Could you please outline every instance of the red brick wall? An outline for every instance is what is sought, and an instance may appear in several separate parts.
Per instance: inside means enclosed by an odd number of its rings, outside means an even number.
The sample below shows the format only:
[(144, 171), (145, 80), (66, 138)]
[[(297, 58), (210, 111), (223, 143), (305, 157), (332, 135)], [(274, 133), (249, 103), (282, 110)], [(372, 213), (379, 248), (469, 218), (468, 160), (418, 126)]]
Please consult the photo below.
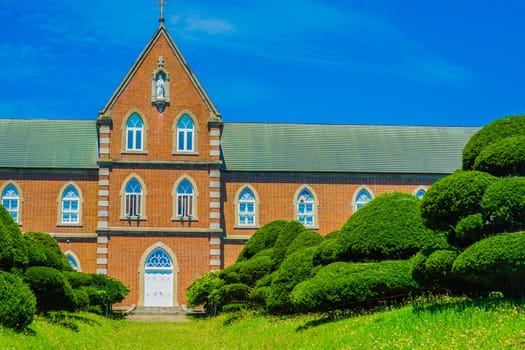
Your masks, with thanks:
[(185, 304), (186, 300), (184, 292), (191, 282), (201, 276), (203, 272), (210, 270), (209, 247), (209, 241), (208, 237), (189, 236), (189, 233), (187, 237), (175, 237), (157, 236), (153, 237), (111, 236), (109, 243), (108, 275), (120, 279), (127, 285), (131, 287), (131, 291), (127, 299), (123, 301), (123, 305), (129, 305), (137, 302), (139, 298), (139, 272), (140, 268), (139, 263), (145, 252), (148, 248), (158, 242), (160, 242), (170, 247), (175, 254), (174, 263), (178, 265), (179, 273), (175, 277), (177, 280), (179, 305)]
[(294, 213), (295, 194), (302, 185), (307, 185), (314, 191), (318, 204), (318, 214), (316, 218), (320, 233), (325, 234), (340, 229), (353, 212), (353, 202), (356, 191), (364, 185), (376, 196), (387, 192), (398, 191), (412, 193), (420, 186), (428, 187), (437, 179), (428, 177), (404, 176), (396, 176), (392, 175), (363, 177), (363, 176), (293, 174), (256, 174), (222, 173), (222, 180), (224, 228), (228, 235), (252, 235), (256, 229), (243, 229), (235, 227), (236, 219), (235, 196), (240, 187), (249, 184), (257, 191), (259, 203), (259, 221), (260, 227), (276, 219), (295, 220)]
[(197, 209), (198, 221), (191, 222), (191, 227), (198, 228), (209, 228), (209, 185), (210, 179), (208, 170), (181, 169), (173, 170), (168, 169), (120, 168), (113, 168), (109, 177), (109, 217), (108, 223), (110, 227), (115, 227), (119, 226), (123, 227), (136, 226), (136, 222), (129, 223), (125, 220), (121, 220), (120, 216), (121, 206), (121, 189), (127, 177), (132, 174), (137, 175), (144, 182), (145, 188), (142, 190), (147, 192), (145, 199), (145, 210), (146, 220), (139, 223), (143, 226), (152, 227), (189, 227), (187, 222), (182, 223), (171, 219), (176, 216), (174, 205), (177, 198), (171, 195), (178, 179), (184, 174), (189, 175), (196, 185), (193, 191), (198, 191)]
[[(25, 232), (30, 231), (38, 231), (52, 233), (95, 233), (97, 221), (97, 198), (98, 184), (97, 179), (98, 175), (97, 171), (79, 173), (73, 171), (69, 174), (27, 170), (23, 172), (0, 174), (0, 188), (8, 181), (14, 181), (18, 187), (23, 200), (21, 204), (21, 230)], [(59, 225), (59, 205), (57, 201), (64, 186), (73, 181), (82, 193), (83, 200), (82, 205), (82, 226)]]
[[(169, 46), (165, 38), (161, 36), (135, 73), (109, 113), (113, 119), (113, 127), (111, 132), (110, 149), (110, 158), (117, 160), (123, 158), (129, 159), (152, 160), (197, 160), (210, 159), (208, 129), (207, 122), (210, 116), (210, 112), (193, 84)], [(185, 110), (190, 111), (196, 119), (198, 132), (198, 155), (171, 155), (174, 147), (174, 133), (172, 128), (177, 117)], [(129, 113), (134, 110), (139, 111), (147, 126), (147, 136), (146, 146), (148, 155), (121, 154), (123, 142), (122, 137), (122, 128)], [(170, 104), (162, 114), (151, 103), (151, 90), (152, 74), (158, 67), (157, 60), (159, 56), (163, 56), (165, 60), (165, 69), (170, 75)]]
[(96, 260), (97, 256), (96, 249), (97, 249), (96, 238), (96, 239), (80, 241), (70, 240), (68, 241), (60, 238), (59, 245), (63, 252), (72, 251), (77, 257), (79, 261), (81, 268), (82, 272), (87, 273), (96, 273)]

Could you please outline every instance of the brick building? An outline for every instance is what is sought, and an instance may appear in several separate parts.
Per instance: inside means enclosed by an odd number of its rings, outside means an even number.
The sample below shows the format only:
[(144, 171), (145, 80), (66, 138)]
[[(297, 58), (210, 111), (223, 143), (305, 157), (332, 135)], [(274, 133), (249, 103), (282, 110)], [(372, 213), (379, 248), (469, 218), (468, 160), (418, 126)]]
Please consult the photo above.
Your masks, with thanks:
[(97, 120), (87, 121), (0, 119), (0, 200), (24, 231), (44, 231), (54, 236), (74, 267), (84, 272), (108, 274), (124, 281), (133, 290), (123, 304), (135, 303), (141, 306), (177, 306), (185, 303), (184, 289), (203, 272), (219, 269), (232, 263), (248, 238), (261, 226), (276, 219), (297, 220), (309, 228), (325, 234), (340, 228), (350, 215), (375, 196), (392, 191), (403, 191), (422, 197), (429, 185), (460, 167), (462, 148), (477, 128), (360, 125), (227, 123), (195, 76), (161, 20), (157, 30), (102, 110)]

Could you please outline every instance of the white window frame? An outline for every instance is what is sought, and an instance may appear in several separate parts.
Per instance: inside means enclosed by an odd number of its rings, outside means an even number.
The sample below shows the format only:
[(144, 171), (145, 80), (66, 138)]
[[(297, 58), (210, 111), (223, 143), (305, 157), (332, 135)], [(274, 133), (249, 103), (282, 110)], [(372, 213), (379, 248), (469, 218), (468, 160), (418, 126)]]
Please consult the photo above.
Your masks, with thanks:
[[(177, 152), (194, 152), (195, 148), (195, 122), (188, 114), (184, 114), (177, 122)], [(191, 144), (188, 144), (188, 138), (191, 134)], [(187, 127), (189, 123), (191, 123), (191, 127)], [(182, 140), (182, 148), (180, 147)]]
[(314, 227), (316, 223), (315, 218), (315, 201), (313, 193), (306, 188), (303, 188), (300, 192), (297, 197), (297, 220), (306, 227)]
[[(142, 216), (143, 196), (143, 191), (141, 183), (135, 178), (131, 178), (126, 184), (124, 191), (124, 215), (129, 218), (139, 218)], [(130, 186), (133, 181), (138, 185), (128, 190), (128, 186)], [(137, 186), (139, 187), (137, 191)]]
[(372, 194), (367, 189), (363, 188), (361, 188), (358, 192), (356, 196), (355, 203), (355, 211), (359, 210), (360, 209), (366, 204), (372, 200), (373, 198)]
[[(246, 187), (240, 193), (238, 197), (238, 211), (237, 220), (239, 226), (256, 226), (256, 200), (254, 192), (250, 188)], [(251, 204), (251, 210), (249, 209)], [(242, 209), (244, 206), (244, 210)]]
[[(20, 202), (20, 196), (18, 190), (14, 185), (10, 183), (3, 189), (2, 194), (1, 203), (3, 207), (7, 210), (15, 222), (19, 224)], [(13, 206), (13, 203), (16, 203), (16, 206)]]
[(177, 185), (176, 194), (176, 218), (190, 218), (194, 217), (195, 195), (195, 190), (192, 183), (188, 179), (184, 179)]
[[(144, 151), (144, 122), (142, 118), (137, 113), (133, 113), (127, 120), (126, 125), (126, 151)], [(140, 141), (140, 146), (136, 145), (138, 140)], [(131, 142), (131, 148), (130, 145), (130, 140)], [(140, 126), (137, 125), (140, 123)]]
[(68, 185), (64, 190), (61, 197), (61, 224), (80, 224), (80, 206), (81, 204), (79, 190), (72, 185)]

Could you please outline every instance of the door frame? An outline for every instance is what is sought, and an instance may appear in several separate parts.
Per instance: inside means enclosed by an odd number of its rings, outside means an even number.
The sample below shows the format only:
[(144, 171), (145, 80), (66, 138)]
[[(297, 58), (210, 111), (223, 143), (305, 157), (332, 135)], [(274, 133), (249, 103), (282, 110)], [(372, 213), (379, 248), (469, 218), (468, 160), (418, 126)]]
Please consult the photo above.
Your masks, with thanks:
[(160, 248), (166, 251), (172, 260), (173, 272), (173, 307), (179, 307), (178, 296), (178, 279), (179, 269), (178, 264), (175, 253), (170, 247), (165, 244), (161, 242), (157, 242), (146, 249), (143, 254), (140, 260), (138, 268), (138, 280), (139, 292), (137, 305), (144, 307), (144, 296), (145, 290), (144, 286), (145, 268), (145, 264), (148, 257), (155, 249)]

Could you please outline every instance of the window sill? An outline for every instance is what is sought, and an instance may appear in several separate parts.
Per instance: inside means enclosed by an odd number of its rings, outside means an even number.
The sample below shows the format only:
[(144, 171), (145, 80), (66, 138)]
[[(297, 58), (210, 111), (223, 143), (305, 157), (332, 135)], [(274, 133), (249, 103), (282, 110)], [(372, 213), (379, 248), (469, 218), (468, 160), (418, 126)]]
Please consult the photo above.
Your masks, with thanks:
[(194, 217), (188, 218), (190, 217), (175, 217), (170, 219), (174, 222), (195, 222), (199, 221), (199, 219), (198, 217)]
[(306, 229), (311, 230), (318, 230), (320, 229), (319, 226), (311, 226), (303, 225)]
[(121, 150), (121, 154), (138, 155), (147, 155), (148, 153), (148, 151), (146, 150)]
[(172, 151), (172, 155), (183, 156), (198, 156), (199, 154), (199, 152), (191, 151), (192, 152), (182, 151)]
[(261, 227), (258, 225), (242, 225), (236, 224), (238, 225), (234, 225), (234, 229), (244, 230), (257, 229)]
[(119, 219), (122, 221), (147, 221), (147, 217), (143, 216), (138, 217), (136, 216), (131, 216), (129, 217), (125, 216), (121, 216)]
[(84, 226), (80, 223), (57, 223), (56, 227), (81, 227)]

